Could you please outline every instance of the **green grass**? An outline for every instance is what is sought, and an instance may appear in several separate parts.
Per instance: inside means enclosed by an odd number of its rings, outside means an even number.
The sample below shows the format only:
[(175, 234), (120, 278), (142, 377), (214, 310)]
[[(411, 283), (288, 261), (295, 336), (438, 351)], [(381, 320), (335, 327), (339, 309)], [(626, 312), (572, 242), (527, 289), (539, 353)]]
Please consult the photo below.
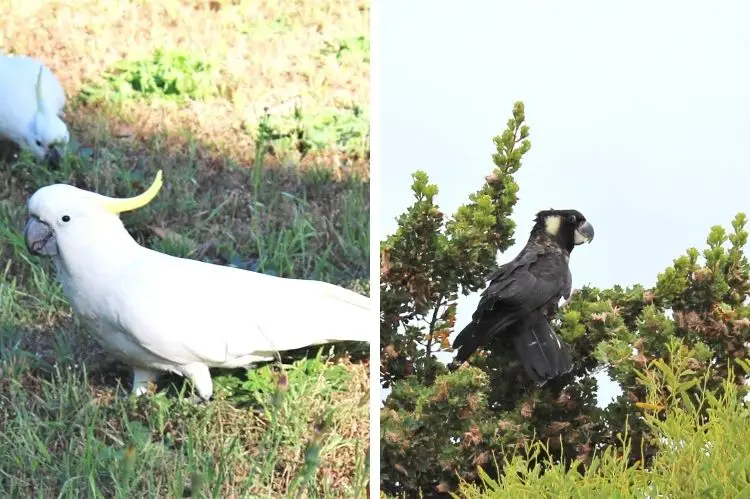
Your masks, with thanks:
[[(186, 101), (209, 101), (216, 96), (231, 100), (238, 85), (222, 81), (212, 63), (185, 51), (173, 51), (157, 48), (149, 57), (137, 60), (125, 60), (108, 69), (93, 83), (82, 88), (79, 98), (84, 105), (100, 104), (112, 110), (123, 111), (130, 100), (144, 100), (154, 104), (166, 101), (175, 101), (183, 105)], [(322, 154), (336, 150), (345, 158), (360, 159), (369, 155), (369, 111), (366, 103), (345, 102), (333, 107), (305, 109), (297, 102), (289, 109), (270, 110), (266, 105), (257, 120), (243, 121), (243, 130), (254, 139), (258, 153), (269, 153), (274, 156), (286, 153), (296, 153), (296, 159), (303, 159), (309, 154)], [(358, 61), (369, 62), (369, 39), (363, 35), (350, 40), (326, 41), (322, 56), (331, 56), (340, 63), (344, 54), (353, 53)]]
[(84, 88), (80, 98), (87, 103), (99, 100), (109, 100), (117, 102), (135, 98), (176, 98), (198, 100), (203, 100), (218, 93), (218, 88), (214, 80), (215, 73), (212, 69), (211, 64), (182, 51), (167, 51), (158, 48), (149, 58), (141, 60), (125, 60), (103, 75), (102, 81)]
[[(245, 497), (252, 495), (309, 494), (336, 497), (363, 497), (367, 484), (364, 441), (343, 436), (346, 430), (333, 411), (344, 410), (367, 414), (368, 399), (364, 391), (359, 402), (344, 400), (345, 383), (361, 383), (346, 367), (315, 359), (295, 363), (290, 372), (307, 370), (295, 378), (290, 374), (287, 391), (277, 389), (279, 375), (267, 367), (249, 375), (246, 389), (227, 390), (241, 400), (243, 394), (253, 396), (250, 407), (238, 407), (234, 397), (221, 398), (203, 408), (169, 392), (137, 398), (113, 397), (99, 374), (88, 376), (85, 367), (69, 360), (45, 367), (13, 345), (4, 335), (2, 360), (3, 372), (3, 412), (0, 421), (0, 458), (3, 464), (0, 491), (3, 497), (130, 497), (146, 493), (179, 498), (188, 490), (196, 497)], [(347, 456), (355, 473), (342, 488), (334, 474), (317, 474), (325, 460), (332, 455)], [(331, 386), (330, 375), (340, 376), (339, 383)], [(280, 465), (293, 473), (278, 474)], [(290, 461), (297, 465), (290, 471)]]
[[(129, 398), (130, 370), (110, 358), (74, 316), (56, 281), (52, 261), (30, 256), (21, 237), (28, 197), (40, 187), (61, 181), (108, 195), (127, 196), (143, 191), (160, 168), (166, 181), (158, 197), (149, 206), (121, 217), (138, 243), (165, 253), (277, 275), (328, 281), (369, 294), (369, 43), (367, 33), (369, 10), (358, 3), (320, 0), (301, 6), (288, 1), (212, 2), (117, 0), (104, 11), (95, 0), (30, 1), (0, 6), (0, 12), (15, 19), (0, 29), (2, 50), (38, 56), (55, 71), (68, 92), (66, 119), (75, 140), (60, 170), (52, 171), (6, 146), (0, 164), (0, 460), (0, 496), (7, 497), (204, 497), (364, 497), (368, 480), (369, 388), (368, 348), (356, 343), (290, 353), (281, 366), (275, 362), (252, 370), (214, 371), (215, 401), (199, 406), (188, 401), (190, 386), (178, 377), (163, 377), (155, 394)], [(149, 32), (150, 36), (135, 48), (121, 42)], [(44, 37), (32, 28), (45, 24)]]

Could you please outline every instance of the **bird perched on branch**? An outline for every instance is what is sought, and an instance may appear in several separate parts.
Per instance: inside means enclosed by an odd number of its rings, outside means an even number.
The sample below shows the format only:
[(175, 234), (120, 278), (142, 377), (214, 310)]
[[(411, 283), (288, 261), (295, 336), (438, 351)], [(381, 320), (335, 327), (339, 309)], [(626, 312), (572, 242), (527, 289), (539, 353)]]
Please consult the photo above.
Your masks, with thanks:
[(62, 150), (69, 142), (69, 131), (62, 118), (66, 99), (64, 90), (55, 75), (44, 64), (30, 57), (11, 55), (0, 55), (0, 137), (14, 142), (22, 149), (30, 151), (39, 160), (48, 161), (51, 166), (58, 167), (62, 156)]
[(594, 229), (582, 214), (575, 210), (551, 210), (538, 212), (527, 244), (512, 261), (503, 265), (489, 277), (490, 284), (483, 292), (478, 306), (469, 324), (458, 334), (453, 343), (453, 348), (458, 351), (452, 366), (457, 366), (464, 362), (479, 348), (488, 347), (496, 335), (510, 338), (528, 376), (540, 386), (550, 379), (569, 372), (573, 366), (568, 348), (551, 327), (549, 321), (556, 312), (561, 297), (568, 299), (572, 288), (572, 279), (569, 267), (570, 255), (575, 246), (593, 241)]
[(156, 196), (162, 184), (161, 170), (151, 187), (141, 195), (123, 199), (108, 197), (63, 184), (48, 185), (36, 191), (28, 201), (29, 218), (24, 231), (26, 245), (31, 253), (54, 257), (64, 293), (76, 312), (90, 325), (94, 335), (110, 353), (133, 368), (133, 393), (142, 395), (161, 372), (171, 372), (190, 378), (200, 399), (208, 400), (214, 392), (209, 367), (235, 368), (273, 359), (278, 352), (338, 341), (368, 341), (371, 329), (370, 298), (326, 282), (276, 277), (260, 273), (171, 256), (140, 246), (125, 229), (117, 214), (145, 206)]

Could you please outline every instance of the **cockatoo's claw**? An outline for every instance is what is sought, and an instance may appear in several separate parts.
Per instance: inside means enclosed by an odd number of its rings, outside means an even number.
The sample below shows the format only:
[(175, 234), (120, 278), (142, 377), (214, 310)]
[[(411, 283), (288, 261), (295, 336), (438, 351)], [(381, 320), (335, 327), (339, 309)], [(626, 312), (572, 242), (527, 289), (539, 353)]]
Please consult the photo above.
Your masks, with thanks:
[(149, 387), (151, 383), (155, 383), (159, 375), (159, 372), (141, 368), (137, 368), (133, 367), (133, 381), (132, 394), (138, 396), (149, 393)]
[(136, 396), (140, 396), (148, 393), (148, 386), (137, 386), (139, 387), (135, 387), (132, 391), (132, 394)]
[(195, 395), (193, 398), (198, 398), (205, 403), (211, 399), (213, 392), (213, 386), (210, 374), (209, 369), (206, 365), (200, 363), (197, 363), (186, 366), (182, 366), (179, 371), (191, 381), (194, 388)]

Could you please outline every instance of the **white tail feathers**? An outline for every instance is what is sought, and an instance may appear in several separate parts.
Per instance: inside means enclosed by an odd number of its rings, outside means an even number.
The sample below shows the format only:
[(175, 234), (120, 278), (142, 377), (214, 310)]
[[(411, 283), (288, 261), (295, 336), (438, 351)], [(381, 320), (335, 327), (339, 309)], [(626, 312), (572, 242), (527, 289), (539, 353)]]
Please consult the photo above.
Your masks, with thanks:
[(324, 306), (320, 312), (325, 317), (327, 313), (332, 326), (326, 336), (326, 342), (345, 341), (356, 341), (369, 342), (372, 335), (371, 298), (341, 287), (326, 284), (325, 295), (328, 306)]

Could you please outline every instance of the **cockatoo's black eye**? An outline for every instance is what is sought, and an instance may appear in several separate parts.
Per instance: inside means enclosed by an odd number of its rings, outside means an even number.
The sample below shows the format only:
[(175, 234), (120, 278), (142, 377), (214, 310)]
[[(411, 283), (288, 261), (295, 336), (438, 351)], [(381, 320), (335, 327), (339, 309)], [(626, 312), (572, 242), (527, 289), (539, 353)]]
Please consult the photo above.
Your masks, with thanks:
[(576, 215), (570, 215), (568, 218), (568, 222), (572, 224), (573, 224), (577, 223), (577, 219)]
[(62, 222), (66, 223), (70, 221), (71, 220), (70, 216), (66, 215), (63, 215), (61, 218)]
[(36, 145), (40, 147), (42, 147), (42, 142), (40, 140), (36, 140)]

